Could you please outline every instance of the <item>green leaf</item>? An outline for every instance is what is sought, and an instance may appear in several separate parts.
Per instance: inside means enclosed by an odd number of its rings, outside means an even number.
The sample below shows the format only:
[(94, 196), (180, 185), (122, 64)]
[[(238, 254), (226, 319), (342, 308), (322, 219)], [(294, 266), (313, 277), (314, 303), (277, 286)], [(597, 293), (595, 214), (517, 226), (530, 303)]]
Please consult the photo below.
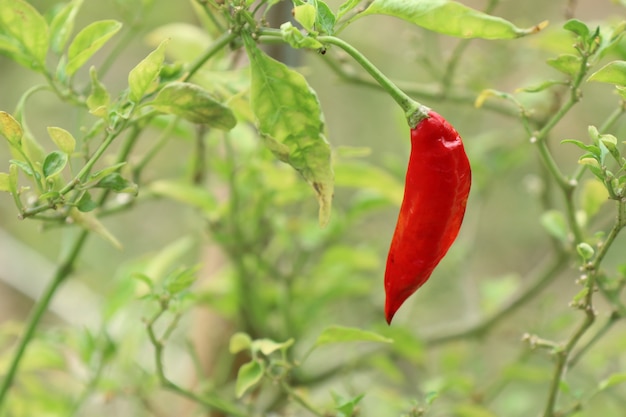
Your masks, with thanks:
[(117, 171), (126, 164), (126, 162), (116, 163), (115, 165), (104, 168), (90, 175), (89, 180), (90, 181), (98, 181), (108, 175)]
[(523, 92), (534, 93), (543, 91), (553, 86), (558, 85), (567, 85), (568, 83), (564, 81), (553, 80), (549, 80), (539, 84), (531, 86), (520, 88), (516, 90), (519, 92)]
[(153, 92), (157, 85), (157, 80), (165, 58), (165, 49), (169, 39), (164, 39), (154, 51), (153, 51), (129, 72), (128, 81), (130, 90), (129, 99), (135, 102), (139, 102), (145, 94)]
[(562, 72), (568, 75), (573, 75), (577, 74), (580, 69), (581, 62), (581, 58), (579, 56), (570, 54), (563, 54), (553, 58), (547, 60), (548, 65), (549, 65), (561, 72)]
[(48, 127), (47, 130), (49, 135), (52, 140), (61, 151), (69, 155), (70, 155), (74, 152), (76, 144), (75, 138), (67, 131), (59, 127)]
[(358, 18), (369, 15), (380, 14), (397, 17), (429, 30), (451, 36), (462, 38), (505, 39), (512, 39), (536, 33), (546, 26), (548, 22), (543, 22), (530, 28), (525, 29), (519, 28), (507, 20), (486, 14), (454, 1), (442, 0), (374, 0), (366, 10), (354, 18)]
[(88, 212), (92, 211), (98, 207), (98, 204), (94, 201), (93, 200), (90, 193), (86, 191), (81, 197), (76, 206), (79, 211), (84, 212)]
[(245, 393), (245, 392), (259, 383), (262, 379), (264, 371), (264, 367), (263, 363), (256, 360), (253, 360), (241, 366), (238, 372), (236, 383), (236, 394), (237, 398), (241, 398)]
[(73, 220), (75, 224), (79, 225), (85, 229), (95, 233), (118, 249), (123, 247), (117, 238), (91, 213), (84, 213), (75, 208), (70, 211), (70, 216)]
[(196, 275), (198, 267), (192, 268), (179, 268), (171, 274), (165, 279), (164, 286), (168, 293), (175, 296), (184, 292), (191, 287), (198, 277)]
[(0, 134), (6, 138), (10, 145), (17, 147), (19, 147), (23, 136), (24, 132), (19, 122), (11, 115), (3, 111), (0, 111)]
[(626, 373), (616, 373), (611, 375), (607, 378), (601, 381), (598, 385), (598, 390), (603, 391), (616, 385), (626, 383)]
[(282, 343), (273, 341), (274, 340), (263, 338), (265, 339), (257, 339), (252, 342), (251, 348), (254, 353), (259, 351), (268, 357), (272, 353), (279, 350), (285, 350), (294, 344), (295, 340), (294, 339), (290, 339)]
[(249, 335), (242, 332), (238, 332), (232, 335), (229, 342), (229, 352), (234, 355), (242, 351), (250, 349), (252, 345), (252, 341)]
[(314, 348), (330, 344), (352, 342), (368, 342), (389, 343), (393, 343), (393, 340), (376, 333), (355, 328), (338, 326), (332, 326), (323, 330), (323, 331), (318, 337), (314, 344)]
[(317, 10), (315, 26), (316, 24), (316, 30), (330, 35), (334, 34), (334, 28), (336, 21), (336, 17), (328, 5), (324, 1), (320, 0), (316, 0), (316, 4)]
[(71, 43), (68, 49), (68, 62), (65, 69), (66, 75), (71, 76), (89, 60), (105, 43), (121, 29), (122, 24), (114, 20), (104, 20), (94, 22), (90, 24), (78, 33)]
[(581, 141), (572, 139), (567, 139), (560, 142), (563, 144), (568, 143), (569, 143), (573, 144), (586, 151), (594, 155), (598, 155), (599, 157), (600, 151), (597, 145), (590, 145), (586, 144)]
[(13, 165), (17, 167), (23, 171), (26, 175), (33, 177), (37, 176), (38, 175), (34, 172), (29, 164), (25, 162), (20, 160), (15, 160), (13, 159), (9, 161), (11, 165)]
[(570, 31), (579, 36), (583, 39), (587, 39), (589, 35), (590, 31), (587, 25), (581, 21), (577, 19), (571, 19), (564, 24), (563, 29)]
[(280, 160), (289, 164), (300, 173), (315, 190), (319, 206), (319, 223), (323, 226), (327, 224), (330, 216), (334, 184), (332, 168), (330, 147), (325, 137), (325, 127), (318, 98), (301, 74), (290, 69), (282, 63), (271, 58), (261, 51), (249, 36), (245, 36), (244, 41), (251, 65), (251, 105), (259, 126), (259, 130), (266, 145)]
[(352, 398), (346, 399), (338, 395), (333, 392), (333, 397), (336, 405), (335, 408), (337, 410), (344, 416), (348, 417), (355, 416), (355, 410), (360, 401), (364, 398), (365, 394), (361, 394), (357, 396)]
[(566, 243), (568, 232), (567, 223), (563, 214), (563, 213), (557, 210), (551, 210), (542, 214), (540, 221), (542, 225), (546, 230), (549, 234), (561, 241)]
[(101, 180), (97, 182), (96, 187), (101, 188), (109, 189), (118, 193), (127, 193), (136, 195), (138, 187), (137, 185), (125, 179), (119, 173), (115, 172), (105, 176)]
[(191, 236), (184, 236), (166, 246), (153, 255), (149, 261), (145, 266), (142, 272), (149, 277), (155, 282), (159, 282), (163, 280), (167, 277), (167, 273), (178, 265), (180, 265), (183, 259), (188, 256), (194, 249), (196, 242)]
[[(581, 242), (576, 246), (576, 250), (583, 260), (583, 261), (587, 261), (589, 260), (594, 256), (595, 252), (592, 246), (585, 242)], [(574, 300), (577, 301), (576, 297)]]
[(290, 46), (294, 48), (298, 48), (319, 49), (324, 47), (324, 45), (316, 39), (312, 37), (308, 36), (304, 34), (297, 28), (290, 23), (292, 22), (284, 22), (280, 27), (281, 33), (283, 40), (287, 42)]
[(107, 119), (108, 115), (108, 106), (110, 102), (110, 96), (105, 87), (98, 79), (96, 68), (92, 66), (90, 69), (91, 87), (91, 93), (87, 98), (86, 103), (91, 113), (96, 116)]
[(337, 20), (338, 20), (357, 6), (361, 1), (362, 0), (346, 0), (339, 8), (337, 14)]
[(316, 8), (312, 4), (307, 3), (300, 5), (293, 8), (293, 14), (296, 21), (301, 24), (303, 28), (309, 32), (313, 31), (316, 18)]
[(74, 28), (75, 18), (79, 10), (83, 3), (83, 0), (73, 0), (65, 5), (53, 18), (50, 25), (50, 42), (52, 51), (57, 54), (61, 54), (71, 35)]
[(11, 192), (11, 182), (10, 173), (0, 172), (0, 191), (5, 192)]
[[(48, 25), (45, 19), (34, 7), (24, 0), (0, 0), (0, 27), (9, 37), (0, 42), (0, 49), (7, 50), (11, 56), (11, 52), (17, 53), (18, 57), (17, 61), (22, 64), (36, 71), (42, 71), (45, 67), (45, 61), (49, 46), (50, 38)], [(20, 55), (27, 59), (25, 60), (18, 59)]]
[(223, 130), (231, 130), (237, 123), (236, 119), (232, 111), (227, 107), (217, 101), (210, 93), (198, 86), (193, 84), (180, 82), (173, 82), (164, 87), (158, 94), (154, 101), (146, 103), (152, 106), (158, 111), (179, 116), (194, 123), (205, 124), (211, 127)]
[(580, 196), (581, 206), (588, 218), (592, 218), (608, 200), (609, 196), (606, 187), (601, 182), (596, 179), (589, 179), (583, 183)]
[(588, 79), (588, 81), (594, 81), (608, 83), (623, 87), (626, 86), (626, 61), (614, 61), (607, 64), (597, 71), (592, 74)]
[(64, 169), (67, 164), (68, 160), (68, 156), (66, 153), (59, 151), (53, 151), (46, 156), (43, 162), (42, 170), (45, 178), (49, 178), (60, 173)]

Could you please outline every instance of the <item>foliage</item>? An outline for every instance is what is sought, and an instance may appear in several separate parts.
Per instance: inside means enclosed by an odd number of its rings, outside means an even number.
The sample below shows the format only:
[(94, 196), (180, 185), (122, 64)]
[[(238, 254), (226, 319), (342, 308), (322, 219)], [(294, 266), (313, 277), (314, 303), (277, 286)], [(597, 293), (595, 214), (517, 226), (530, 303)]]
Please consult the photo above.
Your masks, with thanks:
[[(482, 12), (456, 1), (350, 0), (336, 5), (319, 0), (196, 0), (189, 3), (199, 26), (167, 20), (160, 27), (142, 27), (150, 13), (169, 2), (108, 0), (119, 15), (85, 22), (80, 17), (97, 4), (72, 0), (42, 11), (26, 0), (0, 0), (0, 52), (12, 62), (3, 64), (40, 77), (9, 109), (0, 110), (0, 131), (6, 152), (0, 178), (1, 204), (12, 203), (19, 219), (42, 224), (45, 232), (32, 241), (56, 246), (59, 232), (64, 242), (50, 280), (24, 323), (5, 322), (0, 329), (0, 415), (204, 415), (221, 416), (306, 415), (346, 417), (389, 415), (520, 416), (621, 415), (625, 393), (624, 337), (615, 333), (626, 316), (623, 294), (626, 276), (619, 235), (626, 224), (626, 160), (621, 119), (626, 109), (626, 21), (571, 19), (576, 2), (563, 2), (569, 16), (544, 15), (526, 29), (493, 14), (500, 1), (490, 0)], [(363, 90), (375, 88), (396, 102), (410, 126), (426, 104), (447, 115), (464, 137), (475, 177), (464, 234), (407, 317), (386, 328), (382, 311), (382, 261), (388, 244), (381, 235), (381, 218), (395, 210), (402, 197), (403, 171), (378, 144), (356, 142), (358, 147), (341, 146), (326, 120), (342, 118), (351, 133), (369, 129), (367, 116), (350, 117), (324, 100), (325, 83), (312, 88), (315, 75), (270, 56), (263, 46), (276, 44), (308, 54), (312, 62), (324, 62), (336, 77)], [(410, 43), (419, 65), (408, 65), (410, 82), (395, 81), (348, 41), (352, 32), (360, 46), (384, 22), (383, 14), (421, 40)], [(99, 318), (86, 326), (69, 323), (43, 324), (44, 316), (65, 288), (84, 280), (103, 294), (88, 303)], [(136, 236), (172, 224), (193, 224), (153, 251), (128, 245)], [(39, 98), (50, 96), (74, 117), (51, 124), (35, 116)], [(154, 49), (128, 66), (120, 88), (116, 65), (140, 37)], [(133, 254), (122, 263), (102, 245), (94, 256), (88, 249), (90, 235)], [(284, 6), (293, 11), (293, 21), (270, 22), (272, 12)], [(506, 247), (515, 255), (504, 273), (494, 252)], [(529, 57), (521, 74), (515, 57), (521, 41)], [(114, 272), (101, 275), (88, 261), (95, 257)], [(486, 211), (495, 194), (503, 223)], [(462, 318), (460, 328), (442, 327), (453, 315)], [(17, 231), (28, 224), (4, 220), (2, 226)], [(521, 206), (531, 195), (538, 213)], [(501, 225), (506, 240), (490, 241)], [(390, 121), (385, 131), (407, 133)], [(481, 57), (477, 42), (493, 54)], [(525, 214), (533, 220), (513, 229)], [(540, 229), (527, 243), (527, 229)], [(144, 215), (153, 206), (159, 216)]]

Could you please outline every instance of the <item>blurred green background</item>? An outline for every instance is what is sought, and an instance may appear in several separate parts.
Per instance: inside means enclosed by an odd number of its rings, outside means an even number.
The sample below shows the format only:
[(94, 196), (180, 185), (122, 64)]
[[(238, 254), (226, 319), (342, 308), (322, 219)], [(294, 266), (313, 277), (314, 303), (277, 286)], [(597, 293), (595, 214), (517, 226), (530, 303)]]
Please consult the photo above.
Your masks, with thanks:
[[(407, 301), (394, 320), (394, 325), (405, 327), (411, 333), (423, 338), (466, 327), (501, 304), (505, 298), (521, 288), (550, 252), (549, 240), (539, 220), (543, 210), (539, 200), (543, 187), (540, 163), (518, 119), (474, 106), (470, 99), (462, 102), (424, 98), (423, 103), (446, 117), (462, 135), (474, 172), (474, 184), (460, 236), (427, 285)], [(535, 300), (495, 329), (487, 341), (461, 342), (425, 352), (420, 367), (413, 376), (415, 384), (424, 384), (423, 377), (436, 389), (438, 372), (459, 374), (459, 386), (489, 379), (495, 369), (507, 368), (524, 374), (525, 382), (537, 380), (536, 389), (512, 390), (506, 400), (511, 411), (542, 400), (551, 365), (548, 355), (527, 355), (519, 343), (524, 332), (546, 334), (557, 340), (568, 335), (578, 313), (566, 305), (580, 288), (573, 284), (579, 274), (571, 267)], [(49, 320), (58, 324), (96, 326), (99, 320), (97, 308), (103, 297), (110, 297), (114, 281), (127, 264), (151, 255), (184, 236), (196, 236), (201, 243), (200, 259), (210, 259), (211, 242), (200, 228), (201, 216), (193, 210), (165, 200), (156, 200), (103, 221), (125, 246), (119, 251), (101, 239), (91, 238), (78, 266), (78, 273), (55, 298)], [(607, 0), (552, 1), (532, 0), (521, 2), (503, 0), (493, 13), (525, 28), (549, 19), (550, 27), (538, 35), (511, 41), (472, 41), (461, 60), (455, 82), (459, 89), (477, 94), (486, 87), (508, 92), (562, 75), (545, 64), (545, 59), (565, 51), (556, 40), (565, 36), (561, 29), (568, 4), (576, 4), (575, 16), (589, 24), (623, 19), (625, 7)], [(364, 159), (402, 179), (409, 152), (409, 133), (401, 111), (389, 97), (379, 91), (343, 82), (324, 63), (324, 57), (311, 52), (300, 52), (301, 69), (321, 101), (332, 146), (370, 147), (372, 153)], [(23, 320), (47, 279), (73, 230), (45, 229), (35, 221), (19, 221), (10, 195), (0, 193), (0, 323)], [(422, 86), (434, 85), (446, 59), (459, 41), (430, 33), (393, 18), (377, 16), (355, 22), (342, 35), (391, 78)], [(588, 125), (599, 125), (619, 102), (611, 87), (597, 84), (584, 90), (584, 99), (554, 131), (551, 140), (554, 155), (564, 172), (574, 171), (580, 152), (575, 146), (558, 145), (562, 139), (586, 140)], [(190, 5), (184, 1), (157, 0), (152, 12), (141, 21), (143, 35), (133, 38), (104, 81), (111, 92), (126, 88), (128, 71), (155, 46), (146, 44), (143, 36), (161, 25), (174, 22), (198, 23)], [(382, 323), (384, 261), (397, 216), (397, 207), (388, 207), (372, 215), (346, 239), (355, 242), (366, 242), (375, 248), (376, 273), (368, 277)], [(27, 107), (29, 127), (36, 137), (46, 138), (46, 126), (72, 127), (85, 123), (71, 106), (62, 104), (52, 94), (41, 94)], [(12, 113), (21, 94), (32, 85), (43, 82), (39, 76), (0, 56), (0, 109)], [(588, 364), (598, 364), (594, 378), (626, 367), (624, 325), (620, 323), (589, 353)], [(134, 2), (120, 0), (86, 1), (78, 17), (77, 28), (104, 18), (123, 20)], [(157, 178), (184, 174), (186, 168), (179, 162), (187, 159), (189, 148), (173, 140), (156, 160), (146, 177)], [(545, 111), (552, 102), (549, 93), (517, 95), (525, 105)], [(619, 237), (604, 266), (611, 271), (624, 261), (625, 236)], [(335, 190), (335, 203), (339, 208), (351, 200), (355, 190), (339, 187)], [(363, 325), (357, 312), (333, 319), (343, 325)], [(7, 147), (0, 144), (1, 171), (6, 171), (10, 157)], [(613, 212), (606, 206), (606, 222), (600, 215), (596, 222), (600, 229), (612, 220)], [(354, 391), (373, 382), (353, 376)], [(312, 196), (310, 209), (293, 216), (317, 216)], [(40, 11), (48, 9), (50, 1), (31, 1)], [(463, 4), (482, 9), (486, 2), (463, 0)], [(626, 128), (622, 122), (614, 133), (622, 141)], [(366, 402), (369, 415), (375, 415), (376, 404)], [(341, 2), (335, 0), (327, 2), (335, 11)], [(560, 196), (547, 193), (558, 204)], [(100, 53), (92, 62), (101, 65)], [(406, 396), (416, 395), (406, 386)]]

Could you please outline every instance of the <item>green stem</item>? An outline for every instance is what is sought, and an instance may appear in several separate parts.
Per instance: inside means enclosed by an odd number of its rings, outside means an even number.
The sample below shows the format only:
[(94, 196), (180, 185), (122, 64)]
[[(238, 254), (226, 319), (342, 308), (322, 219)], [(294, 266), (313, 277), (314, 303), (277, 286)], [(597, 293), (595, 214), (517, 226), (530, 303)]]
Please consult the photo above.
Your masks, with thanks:
[[(28, 345), (32, 339), (37, 328), (53, 297), (56, 293), (59, 287), (70, 274), (74, 264), (83, 248), (89, 233), (87, 230), (81, 230), (78, 236), (71, 245), (68, 253), (64, 260), (58, 266), (54, 276), (42, 296), (36, 303), (27, 323), (25, 331), (19, 343), (6, 375), (0, 386), (0, 414), (5, 402), (7, 393), (12, 385), (21, 361)], [(128, 139), (117, 155), (116, 162), (120, 162), (126, 160), (138, 136), (139, 129), (128, 137)], [(110, 190), (105, 190), (98, 200), (98, 206), (101, 206), (106, 200), (109, 194)]]
[(331, 36), (321, 36), (316, 39), (323, 43), (337, 46), (343, 50), (349, 55), (364, 69), (369, 73), (372, 77), (397, 103), (404, 111), (410, 127), (413, 128), (422, 120), (428, 117), (429, 108), (414, 100), (397, 86), (359, 51), (351, 45), (339, 38)]
[[(400, 81), (393, 82), (402, 90), (408, 94), (423, 99), (440, 102), (444, 100), (447, 102), (463, 104), (474, 106), (476, 99), (476, 93), (469, 91), (464, 91), (458, 90), (450, 91), (444, 96), (438, 86), (433, 84), (419, 84), (411, 82)], [(378, 83), (360, 75), (347, 72), (333, 59), (329, 57), (322, 60), (330, 67), (330, 69), (343, 80), (350, 83), (370, 88), (383, 89)], [(519, 117), (520, 110), (517, 107), (507, 106), (491, 101), (485, 101), (480, 107), (510, 117)]]
[(535, 282), (525, 290), (514, 297), (502, 308), (482, 321), (465, 329), (447, 334), (426, 338), (425, 343), (429, 346), (435, 346), (462, 339), (483, 336), (504, 319), (531, 300), (549, 284), (550, 284), (567, 263), (568, 257), (565, 253), (559, 253), (554, 261), (547, 266), (539, 275)]
[[(213, 409), (218, 410), (228, 415), (239, 417), (246, 417), (246, 414), (231, 404), (217, 396), (211, 395), (199, 395), (180, 386), (172, 381), (166, 376), (163, 361), (163, 356), (165, 347), (164, 341), (170, 334), (166, 334), (161, 338), (158, 337), (154, 329), (155, 324), (166, 310), (162, 308), (146, 323), (149, 340), (153, 346), (155, 351), (154, 358), (156, 368), (157, 376), (163, 388), (193, 401), (198, 404), (202, 405), (208, 409)], [(169, 328), (173, 327), (170, 324)]]
[(60, 263), (52, 279), (40, 298), (35, 305), (33, 310), (30, 315), (24, 333), (19, 342), (6, 374), (0, 386), (0, 411), (5, 404), (7, 394), (14, 381), (18, 368), (25, 353), (28, 345), (33, 337), (35, 332), (53, 297), (62, 283), (71, 273), (74, 264), (83, 247), (88, 234), (87, 230), (81, 230), (79, 235), (73, 242), (67, 255), (64, 260)]
[(583, 355), (589, 351), (592, 346), (596, 343), (611, 329), (613, 325), (617, 323), (622, 317), (618, 312), (614, 312), (609, 318), (606, 322), (585, 345), (581, 347), (575, 355), (568, 361), (567, 365), (568, 369), (573, 368), (578, 362)]
[[(351, 45), (339, 38), (332, 36), (320, 36), (316, 38), (319, 42), (326, 44), (334, 45), (342, 49), (356, 61), (361, 67), (367, 71), (370, 75), (397, 103), (402, 108), (404, 112), (410, 127), (413, 128), (422, 120), (428, 117), (429, 108), (414, 100), (403, 91), (396, 85), (381, 71), (359, 51)], [(257, 35), (278, 38), (282, 37), (280, 31), (273, 29), (260, 29)]]
[(234, 32), (226, 32), (212, 44), (207, 51), (195, 61), (192, 64), (188, 72), (183, 79), (183, 81), (187, 81), (192, 78), (195, 73), (212, 57), (222, 49), (236, 38), (238, 34)]

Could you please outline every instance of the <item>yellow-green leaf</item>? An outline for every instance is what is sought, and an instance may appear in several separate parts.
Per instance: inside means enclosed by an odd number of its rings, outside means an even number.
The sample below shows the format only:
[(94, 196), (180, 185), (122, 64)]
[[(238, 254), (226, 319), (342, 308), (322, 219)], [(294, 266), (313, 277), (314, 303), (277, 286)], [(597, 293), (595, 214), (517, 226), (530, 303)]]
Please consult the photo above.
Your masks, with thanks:
[(66, 130), (59, 127), (48, 127), (47, 130), (49, 135), (52, 140), (61, 151), (69, 155), (73, 153), (76, 145), (76, 141), (74, 137)]
[(98, 117), (107, 118), (108, 114), (108, 107), (110, 100), (110, 96), (106, 89), (106, 87), (99, 81), (95, 67), (90, 67), (91, 88), (91, 92), (86, 101), (87, 106), (92, 114)]
[(50, 25), (50, 40), (51, 48), (55, 53), (60, 54), (67, 43), (73, 31), (74, 27), (75, 18), (84, 0), (73, 0), (67, 4), (55, 14)]
[(548, 22), (544, 22), (529, 28), (519, 28), (512, 23), (502, 18), (489, 15), (454, 1), (444, 0), (374, 0), (364, 12), (358, 14), (355, 18), (369, 15), (380, 14), (397, 17), (429, 30), (455, 37), (464, 38), (505, 39), (517, 38), (538, 32), (546, 26)]
[(266, 145), (280, 160), (289, 164), (299, 172), (315, 191), (319, 206), (319, 221), (322, 226), (326, 225), (330, 216), (334, 184), (334, 177), (331, 164), (331, 151), (325, 136), (325, 128), (320, 104), (316, 95), (302, 75), (262, 52), (249, 36), (245, 36), (244, 41), (251, 65), (251, 106), (258, 122), (258, 127)]
[(232, 111), (227, 107), (217, 101), (209, 92), (198, 86), (193, 84), (181, 82), (173, 82), (164, 87), (158, 94), (154, 101), (147, 103), (159, 111), (179, 116), (194, 123), (206, 124), (217, 129), (228, 130), (232, 129), (236, 124), (236, 119)]
[(337, 326), (332, 326), (325, 329), (318, 337), (314, 344), (315, 347), (323, 346), (328, 344), (352, 342), (367, 342), (390, 343), (394, 341), (377, 333), (356, 328)]
[(11, 181), (10, 176), (9, 174), (4, 172), (0, 172), (0, 191), (7, 192), (11, 192)]
[(164, 61), (165, 55), (165, 48), (168, 42), (167, 38), (161, 42), (157, 48), (153, 51), (129, 72), (128, 81), (130, 91), (129, 96), (131, 101), (138, 102), (142, 99), (144, 95), (153, 91), (156, 87), (156, 82)]
[[(50, 38), (48, 24), (41, 14), (30, 4), (23, 0), (0, 0), (0, 26), (8, 36), (0, 44), (0, 50), (4, 50), (8, 51), (10, 56), (13, 56), (12, 52), (17, 54), (16, 59), (18, 62), (40, 72), (45, 66), (45, 61), (49, 46)], [(22, 56), (24, 60), (20, 59)]]
[(122, 249), (122, 245), (116, 237), (91, 213), (85, 213), (81, 212), (76, 208), (72, 208), (70, 212), (70, 216), (73, 220), (75, 224), (79, 225), (85, 229), (95, 233), (118, 249)]
[(6, 138), (10, 144), (14, 146), (19, 147), (24, 133), (22, 128), (19, 122), (8, 113), (0, 110), (0, 134)]
[(620, 86), (626, 86), (626, 61), (614, 61), (607, 64), (603, 67), (594, 73), (589, 77), (588, 81), (594, 81), (607, 83), (614, 84)]
[(242, 397), (246, 391), (253, 387), (260, 382), (263, 376), (264, 368), (263, 364), (257, 360), (253, 360), (241, 366), (238, 372), (236, 383), (236, 394), (237, 398)]
[(80, 31), (73, 40), (68, 49), (68, 62), (66, 66), (65, 71), (68, 76), (72, 75), (90, 59), (105, 43), (121, 29), (122, 24), (114, 20), (104, 20), (91, 23)]

